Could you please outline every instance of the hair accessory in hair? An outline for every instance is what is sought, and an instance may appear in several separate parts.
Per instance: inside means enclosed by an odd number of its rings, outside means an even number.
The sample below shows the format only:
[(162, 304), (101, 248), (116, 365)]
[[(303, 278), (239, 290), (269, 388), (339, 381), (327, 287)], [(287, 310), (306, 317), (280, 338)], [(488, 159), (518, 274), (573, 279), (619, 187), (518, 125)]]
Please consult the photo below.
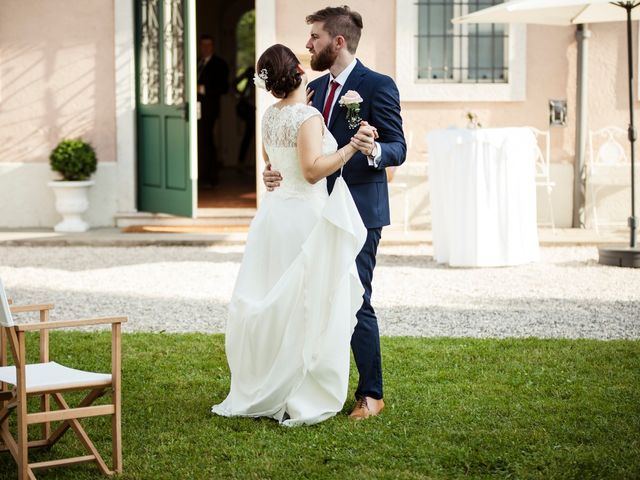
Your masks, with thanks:
[(254, 84), (258, 87), (264, 89), (266, 89), (266, 83), (265, 83), (268, 78), (268, 72), (266, 68), (263, 68), (260, 72), (259, 74), (254, 74)]

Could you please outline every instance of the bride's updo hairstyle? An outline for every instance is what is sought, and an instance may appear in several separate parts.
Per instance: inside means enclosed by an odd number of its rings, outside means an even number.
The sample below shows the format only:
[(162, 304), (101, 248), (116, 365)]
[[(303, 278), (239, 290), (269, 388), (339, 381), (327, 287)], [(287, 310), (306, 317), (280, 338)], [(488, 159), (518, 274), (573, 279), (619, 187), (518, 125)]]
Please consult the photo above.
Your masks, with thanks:
[[(302, 81), (302, 75), (298, 70), (299, 61), (295, 54), (287, 47), (281, 44), (275, 44), (267, 49), (260, 57), (257, 62), (257, 73), (265, 82), (266, 90), (270, 92), (277, 98), (283, 99), (299, 87)], [(264, 70), (266, 74), (266, 80), (262, 74)]]

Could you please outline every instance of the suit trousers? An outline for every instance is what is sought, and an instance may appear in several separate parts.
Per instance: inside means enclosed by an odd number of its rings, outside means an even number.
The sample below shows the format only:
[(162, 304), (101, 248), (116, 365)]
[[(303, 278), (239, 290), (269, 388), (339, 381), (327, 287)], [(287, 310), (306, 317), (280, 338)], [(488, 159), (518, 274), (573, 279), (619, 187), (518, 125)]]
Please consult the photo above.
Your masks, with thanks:
[(359, 383), (355, 394), (356, 398), (366, 396), (378, 399), (383, 398), (383, 385), (379, 330), (376, 315), (371, 303), (373, 271), (375, 267), (377, 250), (381, 237), (382, 228), (369, 228), (366, 241), (356, 260), (359, 276), (365, 291), (363, 297), (363, 305), (357, 313), (357, 323), (351, 341), (352, 350), (359, 374)]
[(200, 186), (213, 185), (217, 184), (220, 166), (219, 164), (217, 150), (215, 140), (215, 131), (216, 117), (203, 116), (198, 122), (198, 174)]

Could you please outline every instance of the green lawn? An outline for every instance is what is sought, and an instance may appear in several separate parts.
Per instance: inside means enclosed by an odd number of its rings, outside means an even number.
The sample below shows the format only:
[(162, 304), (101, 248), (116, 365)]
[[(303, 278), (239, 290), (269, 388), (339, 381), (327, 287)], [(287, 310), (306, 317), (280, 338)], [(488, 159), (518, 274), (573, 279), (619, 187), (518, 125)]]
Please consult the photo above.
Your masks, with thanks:
[[(317, 426), (288, 429), (268, 420), (218, 418), (209, 413), (211, 405), (224, 399), (229, 383), (222, 335), (125, 334), (123, 341), (123, 435), (125, 472), (121, 478), (150, 479), (274, 478), (405, 479), (450, 478), (612, 478), (640, 478), (640, 341), (496, 340), (411, 338), (382, 338), (387, 408), (381, 417), (362, 422), (351, 422), (346, 415), (353, 404), (349, 399), (342, 414)], [(108, 369), (108, 334), (58, 332), (52, 335), (52, 359), (84, 368)], [(93, 465), (85, 465), (41, 472), (37, 478), (89, 479), (101, 477)], [(107, 419), (90, 419), (85, 422), (102, 451), (108, 451), (110, 439)], [(59, 451), (82, 452), (69, 432), (67, 441), (46, 452), (33, 453), (32, 459), (44, 459)], [(8, 453), (0, 453), (0, 478), (14, 478), (16, 470)]]

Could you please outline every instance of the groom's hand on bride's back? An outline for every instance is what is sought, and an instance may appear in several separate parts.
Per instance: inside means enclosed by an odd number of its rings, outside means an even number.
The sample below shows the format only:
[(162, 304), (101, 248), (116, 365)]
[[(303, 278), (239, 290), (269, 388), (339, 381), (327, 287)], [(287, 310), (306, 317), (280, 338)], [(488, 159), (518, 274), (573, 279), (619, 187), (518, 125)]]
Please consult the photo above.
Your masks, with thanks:
[(276, 188), (280, 186), (280, 182), (282, 181), (282, 177), (279, 171), (271, 170), (271, 164), (267, 164), (263, 173), (263, 182), (267, 190), (268, 191), (272, 191)]

